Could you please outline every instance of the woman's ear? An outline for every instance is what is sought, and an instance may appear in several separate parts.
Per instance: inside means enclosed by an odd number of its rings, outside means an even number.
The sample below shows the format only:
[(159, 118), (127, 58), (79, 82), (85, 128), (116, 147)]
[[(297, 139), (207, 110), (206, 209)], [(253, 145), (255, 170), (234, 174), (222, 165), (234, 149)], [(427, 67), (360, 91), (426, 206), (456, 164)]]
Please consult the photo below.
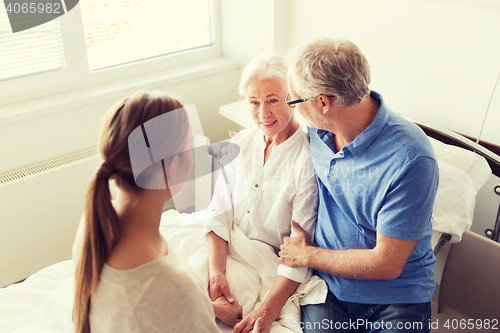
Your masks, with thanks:
[(169, 159), (169, 164), (165, 166), (167, 177), (170, 182), (172, 182), (172, 184), (176, 184), (178, 175), (177, 169), (179, 166), (179, 159), (178, 155), (174, 155), (173, 157)]

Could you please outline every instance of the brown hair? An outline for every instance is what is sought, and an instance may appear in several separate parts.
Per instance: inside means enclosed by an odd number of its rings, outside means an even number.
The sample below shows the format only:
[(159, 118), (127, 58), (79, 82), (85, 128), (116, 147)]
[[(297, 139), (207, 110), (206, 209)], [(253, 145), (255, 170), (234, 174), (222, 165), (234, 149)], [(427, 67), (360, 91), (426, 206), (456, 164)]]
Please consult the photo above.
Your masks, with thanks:
[[(118, 187), (127, 191), (133, 191), (139, 193), (144, 190), (138, 187), (135, 182), (130, 160), (128, 141), (129, 134), (136, 128), (149, 120), (167, 112), (184, 107), (181, 103), (175, 99), (162, 92), (153, 92), (139, 91), (115, 104), (106, 114), (101, 129), (99, 144), (99, 151), (104, 162), (91, 180), (87, 191), (85, 203), (85, 230), (81, 255), (76, 267), (75, 278), (76, 279), (73, 318), (76, 333), (90, 333), (89, 317), (92, 297), (96, 289), (103, 266), (106, 261), (113, 246), (114, 241), (120, 232), (120, 222), (117, 214), (112, 204), (109, 183), (110, 178), (115, 180)], [(176, 145), (180, 141), (185, 140), (185, 134), (190, 126), (186, 112), (178, 112), (171, 124), (165, 131), (169, 131), (169, 143)]]

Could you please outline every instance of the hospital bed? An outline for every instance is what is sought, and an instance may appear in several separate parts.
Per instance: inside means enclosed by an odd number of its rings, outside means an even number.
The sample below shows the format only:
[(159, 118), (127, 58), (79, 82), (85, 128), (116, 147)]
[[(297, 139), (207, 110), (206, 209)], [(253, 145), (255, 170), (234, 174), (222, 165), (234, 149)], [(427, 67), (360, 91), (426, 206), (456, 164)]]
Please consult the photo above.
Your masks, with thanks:
[[(474, 218), (474, 208), (480, 207), (481, 203), (476, 203), (477, 193), (493, 176), (494, 184), (500, 184), (500, 157), (459, 134), (434, 126), (415, 121), (431, 139), (437, 155), (440, 169), (440, 182), (433, 215), (434, 233), (432, 241), (437, 258), (436, 266), (436, 281), (438, 286), (435, 302), (436, 319), (443, 318), (462, 319), (467, 318), (480, 319), (478, 313), (500, 313), (498, 282), (487, 286), (483, 282), (491, 283), (496, 279), (482, 279), (492, 272), (498, 277), (500, 264), (492, 264), (500, 262), (500, 244), (493, 242), (499, 238), (498, 204), (496, 208), (496, 219), (487, 230), (479, 235), (469, 232)], [(70, 259), (47, 267), (28, 277), (25, 281), (0, 289), (0, 332), (50, 332), (55, 333), (72, 332), (71, 313), (73, 290), (72, 277), (74, 264)], [(475, 286), (467, 286), (467, 281), (453, 279), (462, 275), (461, 270), (473, 270), (473, 275), (477, 278), (469, 281)], [(456, 309), (457, 302), (448, 296), (454, 293), (462, 295), (462, 303), (470, 303), (468, 307)], [(472, 257), (465, 257), (470, 248), (474, 249)], [(471, 308), (478, 310), (470, 313), (462, 313)], [(222, 145), (214, 146), (216, 152)], [(218, 163), (214, 158), (214, 166)], [(474, 297), (480, 294), (484, 297)], [(469, 287), (472, 293), (467, 292)]]
[[(489, 191), (490, 196), (500, 196), (500, 163), (499, 156), (484, 148), (468, 138), (442, 128), (415, 121), (431, 139), (440, 167), (440, 187), (434, 208), (434, 224), (433, 245), (437, 261), (435, 265), (435, 277), (437, 285), (433, 301), (433, 316), (431, 322), (431, 332), (435, 333), (459, 330), (467, 330), (475, 332), (492, 332), (500, 329), (500, 284), (498, 280), (500, 273), (500, 207), (497, 200), (491, 209), (495, 218), (490, 222), (474, 228), (477, 233), (469, 231), (474, 220), (480, 220), (489, 203), (475, 200), (482, 198), (472, 194), (481, 191)], [(448, 164), (454, 165), (462, 171), (455, 173), (455, 182), (450, 177), (449, 170), (443, 167)], [(443, 181), (460, 186), (447, 190), (443, 188)], [(445, 212), (436, 211), (445, 202), (452, 206)], [(465, 208), (472, 203), (477, 213), (471, 218), (471, 212)], [(453, 220), (442, 220), (446, 216), (453, 216)], [(440, 226), (439, 222), (447, 222)], [(489, 176), (488, 169), (493, 173)], [(451, 202), (446, 201), (452, 197)], [(470, 197), (465, 196), (470, 193)], [(464, 204), (461, 208), (460, 203)]]

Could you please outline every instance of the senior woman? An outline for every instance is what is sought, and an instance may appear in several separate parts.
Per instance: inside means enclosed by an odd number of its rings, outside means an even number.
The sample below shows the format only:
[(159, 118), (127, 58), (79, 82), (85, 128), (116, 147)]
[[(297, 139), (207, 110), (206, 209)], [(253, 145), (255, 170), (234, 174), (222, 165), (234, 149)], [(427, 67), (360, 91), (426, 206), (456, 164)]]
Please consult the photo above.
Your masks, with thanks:
[[(259, 241), (271, 246), (277, 254), (284, 237), (291, 235), (291, 221), (296, 221), (309, 235), (313, 235), (317, 213), (317, 183), (309, 152), (309, 147), (306, 135), (300, 128), (294, 117), (293, 109), (286, 104), (287, 90), (287, 68), (281, 56), (266, 54), (253, 59), (243, 71), (239, 89), (241, 94), (248, 100), (250, 114), (256, 126), (239, 132), (230, 141), (239, 146), (244, 162), (244, 170), (234, 170), (226, 166), (228, 177), (242, 178), (230, 173), (246, 172), (246, 182), (236, 182), (231, 188), (229, 208), (218, 209), (225, 212), (212, 217), (209, 221), (207, 230), (209, 293), (217, 317), (228, 323), (235, 324), (234, 332), (248, 332), (253, 329), (257, 319), (261, 317), (262, 332), (269, 331), (285, 303), (300, 283), (307, 282), (312, 275), (308, 268), (292, 268), (282, 265), (278, 267), (276, 279), (265, 299), (260, 299), (261, 305), (249, 313), (240, 321), (236, 315), (241, 312), (237, 294), (242, 292), (232, 290), (226, 276), (226, 264), (231, 231), (233, 224), (238, 226), (249, 239)], [(210, 209), (216, 211), (224, 200), (228, 190), (223, 178), (219, 176)], [(239, 203), (235, 198), (242, 192), (247, 193)]]

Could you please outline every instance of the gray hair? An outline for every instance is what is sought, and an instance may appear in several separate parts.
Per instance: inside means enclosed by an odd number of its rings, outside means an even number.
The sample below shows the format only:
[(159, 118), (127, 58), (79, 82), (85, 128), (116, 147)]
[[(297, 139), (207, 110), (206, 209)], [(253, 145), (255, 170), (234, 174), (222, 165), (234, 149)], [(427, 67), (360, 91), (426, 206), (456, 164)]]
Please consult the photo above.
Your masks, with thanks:
[(250, 61), (243, 71), (241, 77), (239, 87), (239, 93), (242, 97), (246, 97), (246, 91), (249, 84), (257, 80), (273, 79), (283, 87), (284, 91), (287, 91), (287, 71), (288, 67), (286, 65), (283, 57), (272, 53), (266, 53), (256, 57)]
[(334, 105), (353, 106), (359, 103), (369, 91), (368, 86), (370, 82), (370, 71), (368, 61), (358, 47), (349, 40), (320, 37), (307, 44), (298, 47), (288, 53), (289, 72), (294, 84), (294, 89), (301, 98), (312, 98), (321, 94), (337, 96)]

